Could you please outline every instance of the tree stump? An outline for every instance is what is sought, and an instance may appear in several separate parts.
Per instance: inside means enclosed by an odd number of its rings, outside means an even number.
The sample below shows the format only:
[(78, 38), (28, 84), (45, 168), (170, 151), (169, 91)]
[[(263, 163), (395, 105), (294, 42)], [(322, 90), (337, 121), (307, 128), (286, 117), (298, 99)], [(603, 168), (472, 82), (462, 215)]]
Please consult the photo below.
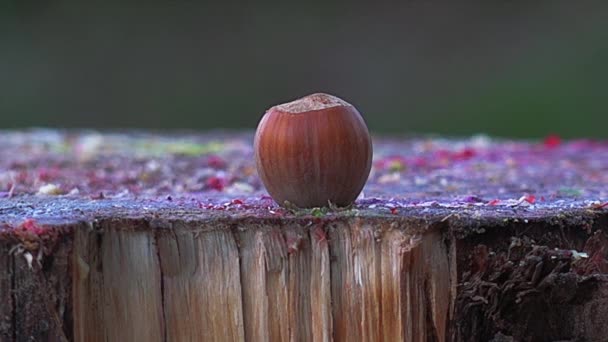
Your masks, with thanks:
[(256, 174), (252, 156), (252, 133), (223, 133), (158, 135), (144, 132), (108, 133), (33, 130), (0, 133), (0, 324), (1, 341), (544, 341), (567, 340), (605, 341), (608, 336), (608, 202), (608, 142), (583, 140), (563, 142), (554, 137), (541, 142), (495, 141), (483, 136), (460, 140), (433, 138), (374, 138), (374, 168), (363, 194), (351, 208), (281, 209), (266, 194)]

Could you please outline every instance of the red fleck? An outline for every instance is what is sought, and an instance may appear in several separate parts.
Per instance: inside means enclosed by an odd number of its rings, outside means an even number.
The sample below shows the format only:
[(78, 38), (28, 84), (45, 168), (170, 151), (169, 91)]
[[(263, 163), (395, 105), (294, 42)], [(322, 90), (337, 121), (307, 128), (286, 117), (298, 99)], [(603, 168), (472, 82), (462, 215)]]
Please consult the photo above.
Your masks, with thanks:
[(313, 231), (312, 233), (314, 238), (316, 239), (317, 243), (322, 243), (327, 241), (327, 235), (324, 229), (319, 226), (317, 226)]
[(236, 205), (242, 205), (243, 203), (243, 201), (239, 199), (233, 199), (231, 202), (231, 204)]
[(458, 152), (457, 152), (453, 155), (453, 159), (456, 160), (467, 160), (473, 158), (476, 154), (475, 150), (471, 148), (464, 148), (464, 149)]
[(58, 168), (54, 167), (55, 168), (42, 168), (38, 170), (38, 179), (44, 182), (47, 182), (57, 178), (60, 174), (60, 172)]
[(553, 134), (546, 137), (543, 142), (544, 146), (548, 148), (554, 148), (558, 147), (561, 143), (562, 142), (560, 137), (557, 135)]
[(32, 234), (38, 235), (42, 234), (45, 230), (44, 227), (40, 226), (36, 221), (36, 220), (32, 218), (27, 218), (29, 219), (24, 220), (19, 227), (19, 228), (25, 232), (34, 233)]
[(524, 200), (529, 203), (532, 204), (534, 204), (536, 200), (536, 199), (535, 195), (526, 195), (525, 197), (524, 195)]
[(398, 214), (398, 212), (397, 208), (390, 208), (390, 210), (391, 214), (396, 215)]
[(416, 158), (412, 158), (409, 163), (414, 166), (417, 167), (424, 167), (428, 165), (427, 160), (421, 157), (414, 157)]
[(207, 158), (207, 165), (213, 168), (217, 169), (221, 169), (226, 167), (226, 163), (223, 159), (216, 155), (212, 155)]
[(463, 161), (468, 160), (474, 157), (478, 153), (472, 148), (464, 148), (464, 149), (454, 152), (448, 150), (440, 149), (434, 152), (434, 158), (440, 162), (440, 164), (446, 165), (446, 164), (457, 161)]
[(218, 191), (222, 191), (226, 185), (226, 183), (225, 179), (213, 176), (209, 178), (208, 178), (206, 182), (207, 187)]
[(493, 206), (498, 205), (501, 201), (498, 199), (494, 199), (490, 201), (489, 200), (488, 205)]

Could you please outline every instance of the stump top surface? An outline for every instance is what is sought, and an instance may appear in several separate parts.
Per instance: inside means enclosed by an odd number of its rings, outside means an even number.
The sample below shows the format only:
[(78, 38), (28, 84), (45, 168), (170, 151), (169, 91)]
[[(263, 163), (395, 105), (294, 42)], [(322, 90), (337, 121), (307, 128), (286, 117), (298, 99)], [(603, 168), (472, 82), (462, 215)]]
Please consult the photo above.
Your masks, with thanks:
[(253, 159), (252, 133), (232, 133), (218, 132), (195, 134), (189, 133), (157, 134), (142, 132), (112, 133), (31, 130), (0, 132), (0, 228), (5, 231), (33, 222), (52, 223), (70, 223), (92, 219), (155, 218), (171, 220), (255, 219), (317, 219), (350, 216), (449, 222), (474, 221), (480, 225), (517, 220), (584, 220), (608, 209), (608, 142), (587, 140), (561, 141), (554, 136), (537, 142), (495, 140), (482, 136), (463, 139), (424, 138), (374, 138), (374, 160), (371, 174), (362, 195), (350, 209), (337, 211), (324, 209), (290, 210), (278, 207), (267, 194), (257, 176)]

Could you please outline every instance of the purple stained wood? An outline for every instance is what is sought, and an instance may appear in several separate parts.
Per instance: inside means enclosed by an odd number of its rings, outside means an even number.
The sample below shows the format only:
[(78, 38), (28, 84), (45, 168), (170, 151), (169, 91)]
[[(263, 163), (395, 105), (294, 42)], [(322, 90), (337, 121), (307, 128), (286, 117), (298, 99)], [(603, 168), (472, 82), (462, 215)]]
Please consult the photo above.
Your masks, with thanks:
[(252, 135), (228, 133), (153, 135), (144, 133), (110, 134), (46, 131), (0, 132), (0, 213), (5, 230), (20, 225), (27, 217), (44, 222), (70, 222), (92, 217), (126, 217), (139, 218), (161, 213), (164, 218), (195, 219), (203, 220), (218, 218), (243, 219), (287, 219), (309, 214), (329, 217), (353, 214), (434, 221), (445, 220), (466, 225), (476, 222), (496, 223), (515, 218), (525, 220), (567, 219), (559, 213), (583, 219), (607, 210), (608, 190), (608, 142), (587, 140), (538, 142), (498, 141), (483, 136), (457, 140), (433, 138), (375, 138), (372, 174), (362, 194), (350, 211), (333, 212), (291, 211), (279, 207), (266, 194), (257, 176), (252, 156)]

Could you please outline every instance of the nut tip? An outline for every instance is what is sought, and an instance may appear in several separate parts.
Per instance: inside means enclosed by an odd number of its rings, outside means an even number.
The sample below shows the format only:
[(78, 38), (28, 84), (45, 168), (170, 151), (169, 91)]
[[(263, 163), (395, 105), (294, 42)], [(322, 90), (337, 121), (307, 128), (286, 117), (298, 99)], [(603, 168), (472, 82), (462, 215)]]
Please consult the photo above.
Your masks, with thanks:
[(271, 110), (277, 110), (285, 113), (294, 114), (298, 114), (313, 111), (322, 110), (328, 108), (342, 106), (352, 106), (351, 104), (335, 96), (324, 93), (315, 93), (310, 95), (309, 95), (293, 101), (272, 107)]

